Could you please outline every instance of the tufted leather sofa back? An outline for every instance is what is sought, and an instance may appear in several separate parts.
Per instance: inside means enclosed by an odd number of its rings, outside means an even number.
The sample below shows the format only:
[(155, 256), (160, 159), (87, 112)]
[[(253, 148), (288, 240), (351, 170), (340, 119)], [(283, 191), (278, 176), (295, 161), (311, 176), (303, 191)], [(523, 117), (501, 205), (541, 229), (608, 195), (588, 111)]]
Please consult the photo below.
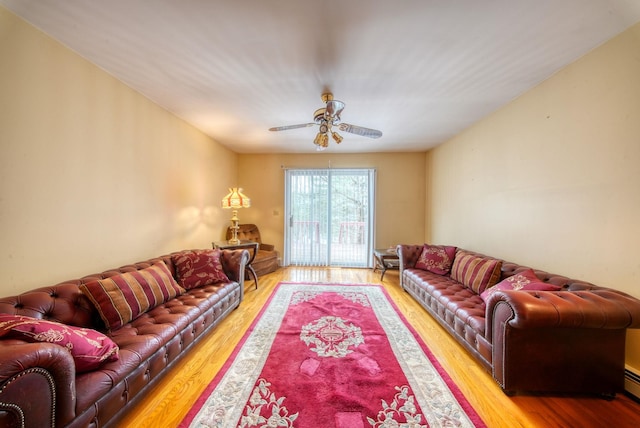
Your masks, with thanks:
[(134, 271), (146, 268), (159, 261), (164, 261), (171, 273), (175, 277), (175, 268), (170, 255), (159, 257), (95, 274), (88, 275), (78, 279), (69, 280), (52, 286), (38, 288), (15, 296), (0, 298), (0, 313), (13, 314), (54, 321), (75, 326), (96, 329), (105, 329), (97, 311), (86, 296), (80, 291), (79, 286), (92, 281), (106, 278), (126, 272)]
[[(577, 291), (601, 289), (603, 288), (587, 282), (569, 278), (561, 275), (553, 274), (537, 269), (532, 269), (538, 278), (545, 282), (562, 287), (566, 291)], [(500, 281), (531, 268), (530, 267), (502, 260), (501, 276)], [(495, 258), (471, 251), (467, 250), (463, 250), (468, 253), (487, 258)]]
[[(561, 275), (553, 274), (537, 269), (533, 269), (536, 276), (544, 282), (550, 283), (561, 287), (566, 291), (575, 291), (594, 290), (603, 288), (587, 282), (569, 278)], [(501, 280), (530, 268), (520, 265), (510, 262), (503, 262)]]
[[(561, 275), (553, 274), (537, 269), (533, 269), (537, 277), (544, 281), (561, 287), (566, 291), (579, 291), (605, 289), (591, 283), (566, 277)], [(414, 267), (422, 251), (422, 245), (416, 245), (407, 247), (401, 257), (404, 257), (403, 264), (403, 268), (410, 268)], [(513, 275), (529, 269), (529, 267), (515, 263), (506, 261), (502, 261), (501, 281)], [(463, 250), (468, 253), (487, 258), (495, 258), (476, 252), (468, 250)]]

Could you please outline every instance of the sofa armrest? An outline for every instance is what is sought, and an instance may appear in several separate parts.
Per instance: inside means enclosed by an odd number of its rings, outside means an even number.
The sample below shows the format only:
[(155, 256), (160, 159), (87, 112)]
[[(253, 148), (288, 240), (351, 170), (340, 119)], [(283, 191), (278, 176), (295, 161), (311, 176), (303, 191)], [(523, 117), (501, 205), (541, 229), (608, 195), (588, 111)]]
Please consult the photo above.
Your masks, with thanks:
[(75, 417), (76, 396), (75, 387), (75, 365), (71, 354), (64, 348), (56, 344), (44, 343), (27, 343), (19, 340), (3, 339), (0, 343), (0, 426), (14, 426), (4, 422), (18, 422), (18, 426), (35, 427), (64, 426)]
[(403, 273), (404, 269), (410, 268), (414, 268), (417, 261), (421, 253), (424, 246), (422, 244), (414, 245), (401, 244), (396, 246), (396, 250), (399, 257), (399, 269), (400, 285), (403, 286)]
[(549, 327), (595, 329), (617, 329), (640, 328), (640, 301), (632, 297), (610, 289), (603, 288), (585, 291), (497, 291), (491, 295), (486, 304), (486, 337), (490, 339), (494, 326), (505, 323), (514, 328), (542, 328)]
[(487, 301), (487, 310), (485, 338), (491, 342), (492, 375), (499, 385), (509, 394), (520, 391), (595, 393), (610, 396), (623, 389), (626, 329), (640, 327), (640, 301), (611, 289), (599, 288), (585, 291), (495, 291)]
[(221, 250), (221, 262), (224, 270), (228, 278), (232, 281), (238, 282), (242, 288), (244, 287), (245, 269), (247, 263), (250, 257), (249, 250)]
[(275, 251), (275, 245), (270, 244), (266, 244), (260, 243), (259, 246), (259, 250), (268, 251)]

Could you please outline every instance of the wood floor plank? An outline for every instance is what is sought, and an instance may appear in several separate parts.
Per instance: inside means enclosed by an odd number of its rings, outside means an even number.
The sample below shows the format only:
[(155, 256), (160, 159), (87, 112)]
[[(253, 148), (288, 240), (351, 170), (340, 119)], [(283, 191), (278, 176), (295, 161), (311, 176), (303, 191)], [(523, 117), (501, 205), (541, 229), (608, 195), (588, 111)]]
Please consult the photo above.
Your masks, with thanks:
[(628, 428), (640, 426), (640, 404), (624, 394), (618, 394), (612, 401), (591, 397), (506, 396), (488, 373), (412, 298), (399, 287), (398, 271), (388, 271), (381, 283), (379, 273), (368, 269), (312, 268), (285, 268), (259, 278), (259, 287), (257, 291), (250, 280), (245, 286), (245, 298), (240, 307), (229, 316), (207, 337), (196, 346), (154, 389), (148, 396), (135, 407), (119, 425), (123, 427), (176, 427), (227, 359), (280, 281), (309, 282), (367, 283), (382, 284), (403, 314), (422, 338), (436, 358), (489, 427), (506, 428), (529, 427), (561, 428), (595, 428), (604, 427)]

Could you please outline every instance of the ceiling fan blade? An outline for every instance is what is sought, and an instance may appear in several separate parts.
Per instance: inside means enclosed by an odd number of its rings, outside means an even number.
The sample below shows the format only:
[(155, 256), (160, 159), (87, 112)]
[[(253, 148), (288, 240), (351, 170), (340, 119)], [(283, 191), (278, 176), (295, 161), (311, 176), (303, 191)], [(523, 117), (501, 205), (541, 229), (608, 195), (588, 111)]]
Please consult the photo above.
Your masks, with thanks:
[(382, 132), (378, 130), (367, 128), (349, 124), (343, 122), (338, 125), (338, 129), (342, 131), (347, 132), (358, 135), (371, 138), (378, 138), (382, 136)]
[(304, 124), (301, 124), (285, 126), (275, 127), (269, 128), (269, 131), (282, 131), (286, 130), (302, 128), (309, 127), (315, 125), (315, 123), (308, 123)]

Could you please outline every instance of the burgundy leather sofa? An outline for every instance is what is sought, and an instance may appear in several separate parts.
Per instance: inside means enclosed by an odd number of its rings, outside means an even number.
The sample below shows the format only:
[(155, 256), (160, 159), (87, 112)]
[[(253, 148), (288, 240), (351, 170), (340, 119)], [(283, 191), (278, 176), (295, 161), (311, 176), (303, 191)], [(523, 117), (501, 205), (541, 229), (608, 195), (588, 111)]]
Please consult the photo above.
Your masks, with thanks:
[[(536, 276), (544, 282), (562, 287), (559, 291), (529, 291), (519, 290), (497, 291), (488, 296), (486, 302), (470, 288), (452, 279), (450, 274), (440, 275), (415, 267), (424, 245), (398, 245), (401, 287), (412, 296), (461, 344), (487, 369), (506, 394), (525, 393), (562, 394), (596, 394), (609, 398), (624, 389), (625, 336), (627, 328), (640, 328), (640, 301), (622, 292), (534, 269)], [(499, 281), (525, 271), (528, 267), (502, 260)], [(488, 257), (478, 253), (467, 252), (482, 257)]]
[[(183, 294), (155, 307), (129, 323), (107, 334), (119, 347), (119, 360), (105, 363), (93, 371), (77, 373), (70, 353), (64, 347), (50, 343), (32, 343), (5, 336), (0, 339), (0, 427), (98, 427), (113, 426), (191, 349), (239, 305), (243, 298), (244, 268), (249, 256), (247, 250), (225, 251), (221, 253), (220, 262), (230, 282), (212, 284), (188, 290)], [(96, 274), (0, 299), (0, 313), (25, 316), (93, 329), (104, 332), (105, 328), (96, 309), (79, 288), (81, 284), (147, 268), (158, 261), (163, 261), (175, 279), (176, 270), (171, 258), (181, 252), (171, 254)]]

